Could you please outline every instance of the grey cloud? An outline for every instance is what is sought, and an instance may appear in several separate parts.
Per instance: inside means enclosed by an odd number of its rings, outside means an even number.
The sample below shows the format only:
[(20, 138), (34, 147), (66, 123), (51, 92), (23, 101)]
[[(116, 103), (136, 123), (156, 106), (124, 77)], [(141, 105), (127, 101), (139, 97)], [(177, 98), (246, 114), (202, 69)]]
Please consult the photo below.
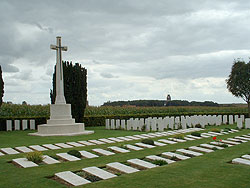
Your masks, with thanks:
[(114, 76), (113, 74), (109, 73), (104, 73), (104, 72), (100, 74), (103, 78), (118, 78), (118, 76)]

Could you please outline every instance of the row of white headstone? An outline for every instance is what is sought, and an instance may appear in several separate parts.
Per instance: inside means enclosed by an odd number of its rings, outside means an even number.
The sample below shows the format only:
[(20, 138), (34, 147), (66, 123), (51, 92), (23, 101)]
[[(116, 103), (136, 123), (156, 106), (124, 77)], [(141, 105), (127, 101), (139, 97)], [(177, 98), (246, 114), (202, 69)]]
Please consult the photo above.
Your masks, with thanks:
[(240, 118), (238, 115), (232, 116), (234, 115), (217, 115), (219, 116), (213, 115), (196, 115), (192, 116), (183, 116), (171, 117), (167, 116), (163, 118), (162, 117), (156, 118), (158, 117), (140, 118), (134, 118), (136, 119), (130, 118), (129, 120), (121, 119), (123, 120), (117, 119), (106, 119), (105, 124), (106, 129), (118, 129), (129, 130), (152, 131), (163, 131), (166, 129), (181, 129), (179, 128), (185, 129), (190, 127), (194, 127), (200, 124), (201, 128), (205, 128), (206, 125), (216, 125), (218, 126), (224, 124), (233, 124), (237, 122), (240, 122), (240, 120), (242, 124), (245, 120), (245, 119), (244, 115), (240, 115)]
[(244, 129), (242, 128), (249, 129), (250, 129), (250, 118), (246, 118), (245, 121), (245, 126), (244, 128), (242, 118), (238, 118), (237, 121), (237, 127), (240, 129)]
[[(18, 130), (24, 130), (28, 129), (28, 120), (14, 120), (14, 127), (12, 126), (13, 120), (6, 120), (6, 129), (7, 131)], [(34, 119), (30, 119), (29, 122), (29, 128), (30, 130), (34, 130), (36, 129), (35, 125), (35, 121)]]

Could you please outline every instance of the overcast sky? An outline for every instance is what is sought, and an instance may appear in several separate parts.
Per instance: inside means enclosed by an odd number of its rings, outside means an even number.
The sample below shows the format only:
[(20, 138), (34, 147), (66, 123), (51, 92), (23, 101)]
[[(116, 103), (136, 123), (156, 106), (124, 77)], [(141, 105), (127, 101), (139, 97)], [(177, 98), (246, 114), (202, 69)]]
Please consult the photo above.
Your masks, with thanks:
[(52, 87), (52, 76), (56, 58), (56, 53), (49, 46), (56, 43), (56, 36), (62, 36), (62, 44), (68, 46), (68, 51), (63, 53), (63, 60), (78, 62), (88, 70), (88, 98), (90, 105), (100, 105), (107, 101), (145, 99), (165, 99), (168, 93), (175, 100), (203, 101), (207, 100), (222, 103), (236, 103), (245, 101), (232, 96), (227, 90), (225, 80), (230, 73), (234, 59), (243, 58), (246, 62), (250, 56), (250, 42), (249, 38), (250, 32), (250, 0), (244, 0), (106, 0), (76, 0), (72, 1), (64, 0), (0, 0), (0, 63), (2, 67), (5, 86), (4, 101), (11, 101), (15, 103), (26, 101), (30, 104), (50, 104), (49, 92)]

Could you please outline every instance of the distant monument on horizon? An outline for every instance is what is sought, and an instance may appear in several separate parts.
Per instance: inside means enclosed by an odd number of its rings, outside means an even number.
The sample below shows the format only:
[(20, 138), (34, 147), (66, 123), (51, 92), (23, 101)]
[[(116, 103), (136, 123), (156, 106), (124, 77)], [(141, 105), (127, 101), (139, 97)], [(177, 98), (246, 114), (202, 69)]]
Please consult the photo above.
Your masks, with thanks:
[(171, 97), (170, 94), (168, 94), (166, 99), (168, 103), (168, 101), (171, 101)]

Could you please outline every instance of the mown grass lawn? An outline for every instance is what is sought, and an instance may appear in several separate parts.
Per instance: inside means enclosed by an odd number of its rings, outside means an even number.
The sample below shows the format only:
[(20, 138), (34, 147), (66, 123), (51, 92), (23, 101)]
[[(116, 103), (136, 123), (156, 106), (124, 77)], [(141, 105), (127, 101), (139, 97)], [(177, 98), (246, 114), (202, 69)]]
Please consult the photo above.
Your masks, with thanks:
[[(149, 170), (144, 170), (136, 173), (123, 175), (112, 179), (100, 181), (82, 186), (83, 187), (92, 188), (96, 187), (101, 188), (124, 188), (130, 187), (141, 188), (170, 187), (201, 188), (205, 187), (218, 188), (246, 188), (250, 187), (250, 166), (238, 165), (229, 163), (231, 160), (244, 154), (250, 154), (250, 142), (231, 147), (198, 157), (195, 157), (185, 161), (181, 161)], [(67, 187), (51, 179), (50, 179), (55, 173), (63, 171), (80, 171), (82, 168), (91, 166), (104, 167), (107, 163), (114, 162), (124, 162), (129, 159), (136, 158), (142, 158), (148, 155), (157, 154), (168, 151), (174, 151), (181, 148), (186, 148), (190, 146), (197, 146), (202, 143), (208, 143), (212, 141), (212, 137), (193, 141), (149, 149), (145, 149), (141, 151), (134, 151), (124, 154), (118, 154), (111, 156), (103, 156), (93, 159), (84, 159), (74, 162), (64, 162), (59, 164), (47, 165), (43, 165), (36, 167), (24, 169), (18, 168), (9, 162), (15, 158), (24, 157), (26, 154), (8, 155), (0, 157), (0, 188), (39, 188), (54, 187), (52, 188)], [(142, 133), (142, 132), (114, 130), (105, 130), (104, 127), (93, 127), (88, 130), (95, 130), (95, 134), (83, 136), (67, 137), (42, 137), (28, 136), (29, 131), (0, 132), (0, 148), (8, 147), (25, 146), (40, 144), (57, 143), (62, 142), (75, 141), (104, 138), (130, 135)], [(106, 148), (112, 145), (121, 145), (125, 143), (133, 143), (137, 141), (131, 141), (122, 143), (108, 144), (96, 146), (88, 146), (76, 148), (78, 150), (83, 150), (90, 151), (94, 148)], [(217, 137), (220, 139), (229, 138), (239, 135), (250, 133), (250, 130), (243, 130), (239, 132)], [(53, 157), (56, 153), (66, 152), (71, 149), (57, 150), (42, 152)], [(206, 131), (215, 127), (209, 127)], [(164, 137), (154, 138), (156, 140)], [(227, 126), (228, 127), (236, 127), (235, 126)], [(219, 126), (222, 128), (226, 126)]]

